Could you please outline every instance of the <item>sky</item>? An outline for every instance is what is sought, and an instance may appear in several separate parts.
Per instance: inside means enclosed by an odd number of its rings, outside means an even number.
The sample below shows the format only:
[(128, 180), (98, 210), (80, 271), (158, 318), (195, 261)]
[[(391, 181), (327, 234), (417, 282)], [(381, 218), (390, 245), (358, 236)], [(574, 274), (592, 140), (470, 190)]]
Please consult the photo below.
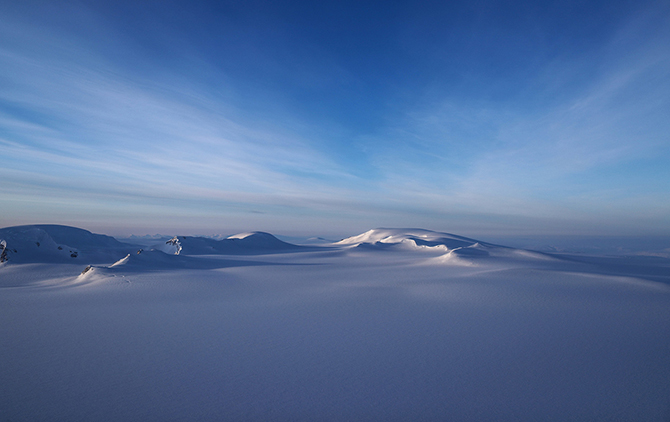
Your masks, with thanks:
[(113, 235), (158, 233), (207, 234), (259, 230), (288, 235), (348, 236), (376, 227), (418, 227), (466, 235), (541, 235), (574, 234), (609, 235), (670, 235), (670, 4), (666, 1), (406, 1), (280, 1), (0, 1), (0, 226), (46, 223), (71, 225)]

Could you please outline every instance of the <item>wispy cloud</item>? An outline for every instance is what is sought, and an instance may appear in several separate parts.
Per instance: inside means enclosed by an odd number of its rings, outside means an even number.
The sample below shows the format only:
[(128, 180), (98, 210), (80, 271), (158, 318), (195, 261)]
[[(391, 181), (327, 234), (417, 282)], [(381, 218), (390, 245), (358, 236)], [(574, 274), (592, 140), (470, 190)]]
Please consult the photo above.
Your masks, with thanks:
[[(48, 172), (59, 166), (84, 169), (101, 177), (113, 176), (126, 183), (137, 179), (149, 185), (169, 180), (175, 188), (178, 184), (225, 188), (242, 191), (293, 191), (298, 188), (290, 175), (298, 172), (309, 177), (332, 179), (333, 186), (350, 176), (291, 129), (291, 123), (283, 127), (276, 121), (289, 116), (272, 116), (266, 121), (242, 115), (231, 105), (193, 89), (188, 81), (175, 76), (162, 80), (153, 80), (151, 74), (124, 76), (124, 69), (106, 68), (86, 51), (81, 51), (76, 60), (55, 58), (35, 60), (19, 52), (3, 50), (0, 57), (6, 67), (5, 86), (13, 89), (3, 90), (2, 101), (8, 106), (2, 115), (3, 139), (3, 156), (24, 168), (32, 165), (40, 171)], [(53, 34), (43, 33), (44, 39), (53, 39)]]
[[(606, 225), (621, 225), (626, 213), (662, 222), (670, 187), (637, 177), (609, 182), (607, 176), (622, 167), (630, 174), (660, 157), (670, 161), (670, 41), (668, 12), (635, 16), (605, 44), (591, 50), (592, 56), (550, 57), (527, 81), (515, 81), (525, 91), (509, 97), (471, 98), (457, 90), (432, 92), (428, 81), (424, 100), (419, 93), (409, 102), (381, 103), (398, 95), (378, 95), (364, 104), (391, 112), (368, 126), (342, 117), (323, 118), (324, 109), (314, 114), (292, 107), (304, 91), (291, 91), (293, 86), (324, 94), (323, 102), (351, 103), (357, 111), (364, 108), (343, 93), (368, 81), (313, 42), (276, 28), (269, 32), (283, 38), (275, 43), (281, 51), (272, 55), (252, 42), (241, 56), (275, 74), (277, 81), (246, 91), (254, 82), (229, 75), (212, 57), (170, 31), (147, 28), (154, 42), (165, 48), (164, 56), (153, 54), (95, 12), (81, 8), (77, 17), (92, 39), (55, 25), (44, 25), (14, 16), (4, 19), (0, 35), (0, 169), (2, 204), (8, 221), (22, 222), (40, 213), (24, 210), (42, 200), (59, 215), (95, 220), (94, 213), (121, 222), (133, 218), (166, 226), (179, 217), (198, 216), (200, 227), (220, 219), (238, 225), (269, 222), (283, 228), (339, 222), (355, 229), (383, 225), (422, 225), (443, 230), (458, 224), (489, 228), (495, 221), (512, 228), (528, 224), (562, 227), (578, 222), (602, 222), (602, 214), (611, 217)], [(648, 181), (654, 188), (640, 189)], [(286, 82), (285, 92), (276, 86)]]
[[(563, 70), (552, 64), (553, 77), (541, 74), (539, 80), (527, 82), (542, 93), (544, 81), (564, 82), (561, 102), (549, 97), (529, 111), (524, 103), (504, 101), (473, 101), (467, 98), (449, 98), (424, 105), (421, 111), (409, 110), (404, 120), (380, 136), (388, 138), (392, 146), (397, 139), (402, 145), (399, 149), (390, 147), (383, 150), (377, 163), (384, 171), (388, 185), (401, 188), (406, 201), (435, 205), (453, 211), (468, 209), (482, 213), (553, 218), (562, 216), (578, 220), (592, 219), (598, 214), (605, 220), (612, 216), (611, 224), (628, 224), (615, 209), (626, 209), (629, 215), (644, 214), (648, 207), (668, 207), (670, 203), (641, 193), (640, 178), (607, 181), (603, 175), (623, 166), (628, 174), (660, 156), (670, 158), (670, 121), (666, 118), (670, 110), (670, 38), (667, 27), (658, 28), (651, 38), (630, 45), (631, 38), (640, 38), (641, 22), (634, 20), (592, 59), (595, 63), (566, 63)], [(597, 70), (576, 85), (562, 75), (574, 75), (576, 66), (582, 68), (593, 65)], [(656, 186), (657, 196), (667, 197), (670, 187)], [(594, 209), (594, 202), (599, 202), (601, 210)], [(598, 196), (598, 201), (587, 199)]]

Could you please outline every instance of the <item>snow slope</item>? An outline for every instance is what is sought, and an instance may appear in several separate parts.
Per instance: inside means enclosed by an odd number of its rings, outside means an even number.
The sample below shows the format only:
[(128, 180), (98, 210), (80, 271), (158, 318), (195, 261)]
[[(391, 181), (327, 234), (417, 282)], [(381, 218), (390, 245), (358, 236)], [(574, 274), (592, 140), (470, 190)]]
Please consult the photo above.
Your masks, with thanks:
[(136, 249), (136, 246), (119, 242), (112, 237), (99, 234), (94, 234), (86, 230), (72, 227), (57, 225), (28, 225), (11, 227), (0, 229), (0, 244), (5, 245), (4, 250), (7, 262), (16, 263), (45, 262), (82, 262), (87, 264), (93, 262), (104, 262), (117, 257)]
[[(355, 240), (323, 248), (281, 249), (268, 254), (264, 246), (245, 254), (188, 254), (188, 237), (177, 237), (183, 249), (178, 255), (151, 250), (129, 252), (85, 272), (77, 260), (0, 265), (0, 416), (5, 420), (137, 421), (160, 420), (385, 421), (389, 420), (510, 421), (668, 421), (670, 406), (670, 260), (661, 258), (558, 256), (502, 247), (443, 233), (385, 229), (357, 236)], [(475, 265), (447, 265), (438, 261), (450, 253)], [(482, 250), (487, 254), (467, 255), (463, 249)], [(240, 242), (252, 236), (229, 239)]]

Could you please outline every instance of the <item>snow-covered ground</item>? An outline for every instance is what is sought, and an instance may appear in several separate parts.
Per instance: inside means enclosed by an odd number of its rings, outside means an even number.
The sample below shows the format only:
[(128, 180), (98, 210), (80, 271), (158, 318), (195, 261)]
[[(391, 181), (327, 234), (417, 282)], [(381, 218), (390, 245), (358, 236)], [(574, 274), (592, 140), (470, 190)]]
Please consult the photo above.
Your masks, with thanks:
[(413, 229), (376, 229), (338, 242), (298, 247), (259, 232), (214, 239), (178, 236), (140, 247), (64, 226), (26, 226), (0, 229), (6, 261), (0, 267), (0, 419), (10, 421), (180, 421), (184, 420), (277, 421), (377, 421), (400, 420), (499, 421), (670, 421), (670, 260), (662, 257), (607, 257), (550, 254), (510, 248), (450, 234)]

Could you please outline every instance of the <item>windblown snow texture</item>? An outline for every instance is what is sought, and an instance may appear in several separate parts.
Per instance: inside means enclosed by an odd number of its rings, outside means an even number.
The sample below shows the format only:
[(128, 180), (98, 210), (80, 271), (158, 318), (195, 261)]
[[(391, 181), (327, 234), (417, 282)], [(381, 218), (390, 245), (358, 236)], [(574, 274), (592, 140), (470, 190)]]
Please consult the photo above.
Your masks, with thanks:
[[(510, 421), (668, 421), (670, 406), (670, 260), (659, 257), (602, 257), (548, 254), (505, 247), (460, 236), (413, 229), (377, 229), (320, 247), (295, 247), (265, 233), (241, 234), (219, 240), (182, 236), (161, 241), (160, 247), (142, 249), (79, 229), (56, 226), (27, 226), (0, 229), (0, 245), (9, 252), (0, 270), (0, 414), (4, 420), (138, 421), (159, 420), (385, 421), (389, 420)], [(111, 257), (105, 262), (83, 261), (84, 256)], [(70, 249), (80, 252), (76, 259), (69, 256)]]

